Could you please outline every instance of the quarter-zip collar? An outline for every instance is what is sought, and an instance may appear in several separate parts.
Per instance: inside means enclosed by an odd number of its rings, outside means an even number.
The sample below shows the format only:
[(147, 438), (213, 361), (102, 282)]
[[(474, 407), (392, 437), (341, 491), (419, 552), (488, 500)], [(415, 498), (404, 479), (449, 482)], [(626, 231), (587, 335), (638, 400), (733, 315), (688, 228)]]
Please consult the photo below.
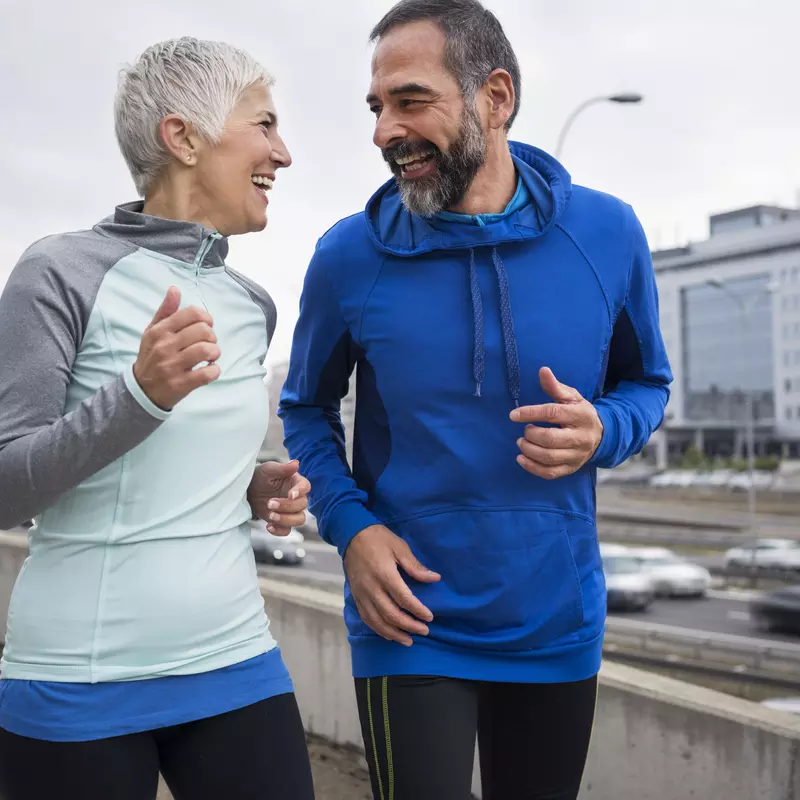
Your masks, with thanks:
[(125, 240), (136, 246), (179, 260), (198, 269), (223, 266), (228, 252), (228, 240), (216, 231), (198, 223), (161, 218), (142, 213), (143, 201), (138, 201), (117, 206), (113, 215), (96, 225), (94, 230), (102, 235)]

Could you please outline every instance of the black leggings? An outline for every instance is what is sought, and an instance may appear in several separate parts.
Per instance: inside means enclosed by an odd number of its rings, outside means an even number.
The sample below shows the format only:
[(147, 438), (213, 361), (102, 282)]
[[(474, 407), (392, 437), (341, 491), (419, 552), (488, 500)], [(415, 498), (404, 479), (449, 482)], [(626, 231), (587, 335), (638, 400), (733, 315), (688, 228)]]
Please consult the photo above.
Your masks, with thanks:
[(356, 679), (356, 689), (374, 800), (470, 800), (476, 734), (479, 745), (483, 800), (576, 800), (579, 792), (593, 725), (597, 688), (597, 678), (574, 683), (550, 684), (509, 684), (459, 680), (438, 677), (394, 676), (386, 678)]
[(51, 742), (21, 737), (0, 729), (0, 799), (12, 800), (155, 800), (160, 770), (176, 800), (313, 800), (314, 794), (303, 728), (294, 694), (285, 694), (218, 716), (154, 731), (86, 742)]

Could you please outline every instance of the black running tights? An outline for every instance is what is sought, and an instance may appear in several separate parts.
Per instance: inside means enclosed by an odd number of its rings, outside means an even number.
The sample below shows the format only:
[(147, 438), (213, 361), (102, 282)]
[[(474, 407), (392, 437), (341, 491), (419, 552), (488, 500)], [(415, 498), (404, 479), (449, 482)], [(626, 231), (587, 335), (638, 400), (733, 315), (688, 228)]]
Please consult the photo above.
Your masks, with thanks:
[(361, 723), (375, 800), (469, 800), (476, 738), (479, 745), (483, 800), (575, 800), (578, 796), (593, 725), (597, 687), (596, 678), (574, 683), (548, 684), (493, 683), (434, 677), (393, 677), (356, 680)]
[(0, 729), (0, 799), (10, 800), (155, 800), (160, 770), (176, 800), (314, 800), (310, 768), (302, 724), (294, 695), (286, 693), (222, 715), (159, 730), (87, 742), (51, 742), (21, 737)]

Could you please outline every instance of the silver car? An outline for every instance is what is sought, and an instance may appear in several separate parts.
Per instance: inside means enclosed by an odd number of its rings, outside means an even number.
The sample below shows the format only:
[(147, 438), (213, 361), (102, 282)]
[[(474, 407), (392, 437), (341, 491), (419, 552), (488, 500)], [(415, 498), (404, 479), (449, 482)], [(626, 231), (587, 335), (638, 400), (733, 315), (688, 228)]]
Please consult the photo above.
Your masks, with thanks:
[(710, 572), (703, 567), (692, 563), (667, 549), (654, 547), (652, 548), (631, 548), (630, 553), (640, 560), (644, 571), (652, 577), (655, 594), (663, 596), (705, 597), (711, 587), (712, 581)]
[(299, 565), (303, 563), (306, 556), (303, 535), (296, 530), (292, 530), (287, 536), (276, 536), (268, 532), (264, 520), (257, 519), (250, 522), (251, 541), (256, 561), (261, 563), (274, 564)]
[(601, 552), (607, 590), (607, 604), (609, 610), (630, 610), (643, 611), (647, 610), (653, 601), (655, 594), (654, 584), (651, 577), (645, 572), (639, 559), (629, 553), (610, 551), (607, 548), (605, 552)]

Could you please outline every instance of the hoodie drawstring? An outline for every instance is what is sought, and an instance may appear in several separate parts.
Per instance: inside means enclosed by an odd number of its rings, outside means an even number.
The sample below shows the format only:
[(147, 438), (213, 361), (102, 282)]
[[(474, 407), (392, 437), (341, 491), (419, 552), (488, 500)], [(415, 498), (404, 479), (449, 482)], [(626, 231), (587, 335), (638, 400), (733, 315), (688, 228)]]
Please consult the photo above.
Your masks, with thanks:
[(482, 385), (485, 375), (484, 323), (482, 297), (479, 283), (474, 250), (470, 250), (470, 283), (473, 313), (474, 346), (473, 353), (473, 375), (476, 387), (474, 396), (480, 398)]
[[(497, 278), (500, 297), (501, 322), (506, 360), (507, 377), (509, 389), (515, 408), (520, 407), (521, 384), (519, 358), (511, 305), (507, 274), (497, 249), (493, 247), (492, 258)], [(472, 300), (474, 337), (473, 374), (476, 385), (475, 397), (481, 397), (481, 386), (485, 376), (484, 320), (483, 308), (474, 249), (470, 253), (470, 284)]]
[(496, 272), (500, 294), (500, 301), (501, 319), (507, 366), (507, 373), (509, 388), (516, 409), (520, 406), (521, 385), (520, 378), (520, 368), (517, 343), (514, 328), (507, 274), (504, 265), (496, 248), (493, 248), (492, 257)]

